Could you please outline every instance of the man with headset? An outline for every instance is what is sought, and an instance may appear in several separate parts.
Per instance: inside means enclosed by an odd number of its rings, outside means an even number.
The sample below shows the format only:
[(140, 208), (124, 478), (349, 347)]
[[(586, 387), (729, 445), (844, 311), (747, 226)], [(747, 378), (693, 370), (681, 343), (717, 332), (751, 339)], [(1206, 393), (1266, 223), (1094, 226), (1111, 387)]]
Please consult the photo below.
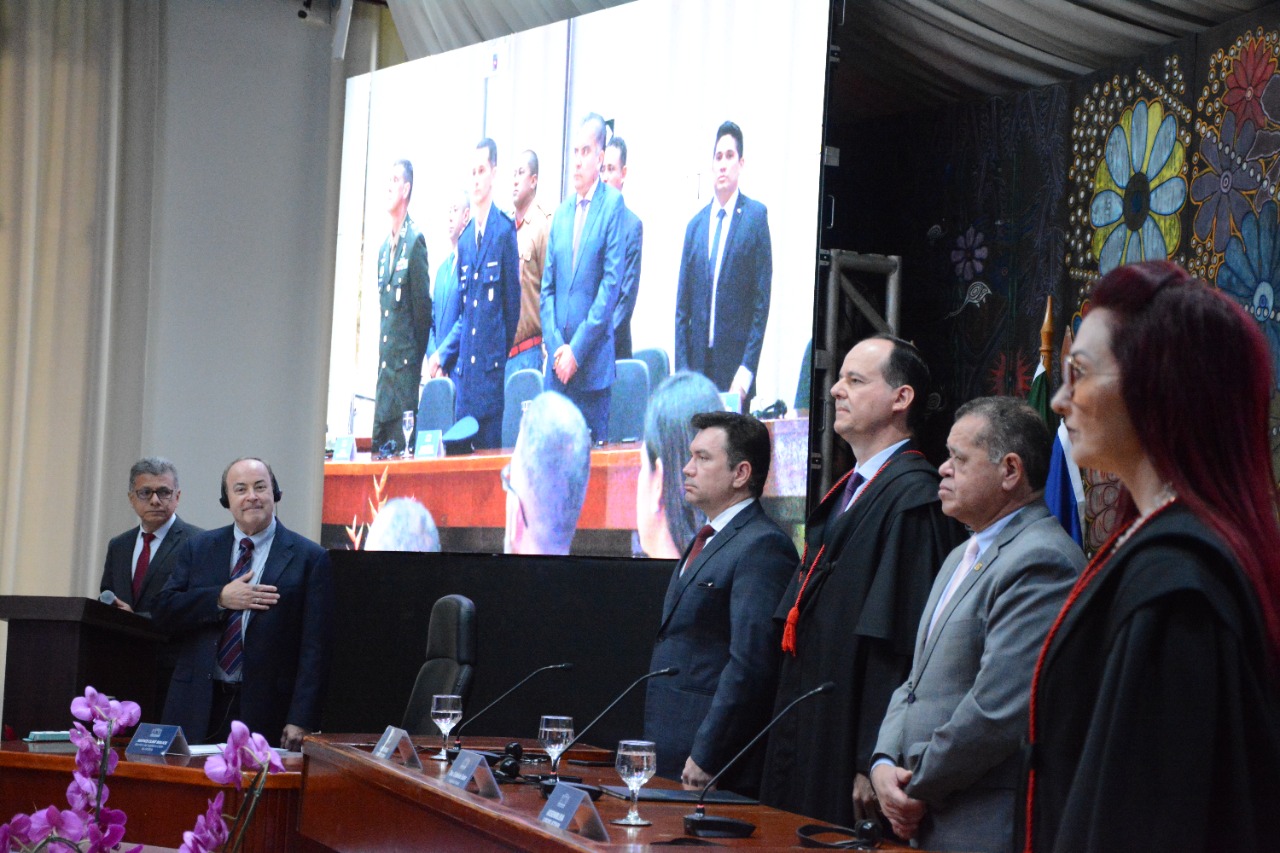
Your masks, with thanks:
[(221, 502), (233, 515), (234, 524), (192, 537), (183, 544), (172, 573), (157, 602), (154, 616), (159, 627), (173, 635), (179, 651), (162, 722), (182, 726), (189, 743), (225, 742), (232, 719), (242, 720), (252, 731), (279, 738), (281, 747), (297, 750), (305, 734), (318, 728), (329, 663), (333, 600), (328, 554), (321, 546), (285, 528), (274, 515), (281, 493), (271, 468), (261, 459), (246, 457), (232, 462), (223, 474)]

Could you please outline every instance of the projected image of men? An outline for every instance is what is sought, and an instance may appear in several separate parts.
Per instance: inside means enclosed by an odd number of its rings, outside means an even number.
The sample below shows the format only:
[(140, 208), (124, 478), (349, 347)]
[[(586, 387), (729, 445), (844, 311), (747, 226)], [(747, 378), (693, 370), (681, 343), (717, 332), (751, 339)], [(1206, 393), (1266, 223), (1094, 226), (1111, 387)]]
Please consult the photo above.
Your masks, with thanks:
[(693, 370), (708, 376), (720, 390), (737, 392), (747, 402), (754, 385), (770, 307), (772, 252), (766, 206), (740, 192), (739, 183), (745, 165), (743, 133), (739, 125), (727, 120), (717, 130), (713, 153), (714, 199), (693, 217), (686, 228), (677, 292), (675, 323), (675, 368)]
[(405, 440), (402, 430), (403, 413), (408, 410), (416, 411), (423, 364), (432, 323), (432, 306), (425, 239), (407, 213), (413, 189), (413, 164), (406, 159), (393, 163), (387, 190), (387, 208), (390, 219), (390, 232), (379, 252), (377, 281), (380, 309), (379, 364), (375, 395), (375, 410), (372, 443), (375, 452), (403, 450)]
[(506, 493), (506, 521), (504, 552), (517, 554), (568, 554), (585, 498), (590, 468), (590, 439), (584, 417), (570, 400), (556, 392), (544, 391), (531, 402), (522, 419), (519, 433), (510, 463), (501, 473), (502, 486)]

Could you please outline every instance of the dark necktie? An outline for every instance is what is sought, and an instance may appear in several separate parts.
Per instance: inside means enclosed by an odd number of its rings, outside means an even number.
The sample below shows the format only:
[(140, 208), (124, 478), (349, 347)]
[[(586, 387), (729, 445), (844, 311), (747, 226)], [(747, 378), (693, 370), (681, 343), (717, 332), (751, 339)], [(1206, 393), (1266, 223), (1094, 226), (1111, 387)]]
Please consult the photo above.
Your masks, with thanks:
[(149, 566), (151, 547), (151, 543), (156, 538), (155, 533), (143, 532), (143, 545), (138, 558), (132, 580), (132, 598), (135, 606), (139, 600), (141, 592)]
[[(219, 645), (217, 657), (218, 665), (231, 681), (239, 678), (243, 662), (243, 623), (248, 611), (230, 611)], [(240, 551), (238, 559), (231, 573), (231, 580), (236, 581), (251, 570), (254, 545), (250, 538), (244, 537), (240, 542)]]
[(688, 555), (681, 569), (681, 575), (689, 567), (700, 554), (707, 542), (716, 532), (714, 528), (709, 524), (705, 524), (698, 532)]
[(858, 489), (866, 480), (861, 474), (855, 471), (846, 482), (844, 490), (842, 494), (842, 507), (841, 512), (848, 509)]
[(709, 252), (708, 265), (708, 281), (712, 283), (708, 327), (708, 348), (714, 346), (715, 330), (716, 274), (716, 262), (719, 251), (725, 214), (723, 207), (717, 213), (717, 220), (714, 238)]

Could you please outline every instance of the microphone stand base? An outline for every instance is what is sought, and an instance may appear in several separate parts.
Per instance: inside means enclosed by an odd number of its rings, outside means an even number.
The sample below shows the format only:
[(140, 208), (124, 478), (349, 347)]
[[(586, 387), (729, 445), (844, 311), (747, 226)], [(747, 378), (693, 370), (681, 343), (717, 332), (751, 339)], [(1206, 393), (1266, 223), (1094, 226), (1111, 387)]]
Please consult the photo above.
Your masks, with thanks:
[(726, 817), (701, 814), (692, 814), (684, 816), (684, 829), (686, 834), (697, 837), (730, 838), (746, 838), (751, 836), (756, 828), (754, 824), (741, 820)]

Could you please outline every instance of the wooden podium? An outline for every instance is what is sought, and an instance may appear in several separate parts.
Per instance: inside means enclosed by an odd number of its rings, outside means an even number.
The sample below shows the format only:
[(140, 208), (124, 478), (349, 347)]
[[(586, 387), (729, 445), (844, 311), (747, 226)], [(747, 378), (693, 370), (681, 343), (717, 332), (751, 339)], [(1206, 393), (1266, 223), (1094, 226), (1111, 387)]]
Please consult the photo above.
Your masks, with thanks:
[(9, 622), (2, 721), (22, 737), (32, 730), (66, 730), (72, 722), (70, 707), (72, 699), (83, 694), (86, 684), (118, 699), (135, 701), (142, 707), (143, 719), (158, 719), (160, 709), (155, 707), (156, 645), (165, 638), (147, 619), (89, 598), (38, 596), (0, 596), (0, 619)]

